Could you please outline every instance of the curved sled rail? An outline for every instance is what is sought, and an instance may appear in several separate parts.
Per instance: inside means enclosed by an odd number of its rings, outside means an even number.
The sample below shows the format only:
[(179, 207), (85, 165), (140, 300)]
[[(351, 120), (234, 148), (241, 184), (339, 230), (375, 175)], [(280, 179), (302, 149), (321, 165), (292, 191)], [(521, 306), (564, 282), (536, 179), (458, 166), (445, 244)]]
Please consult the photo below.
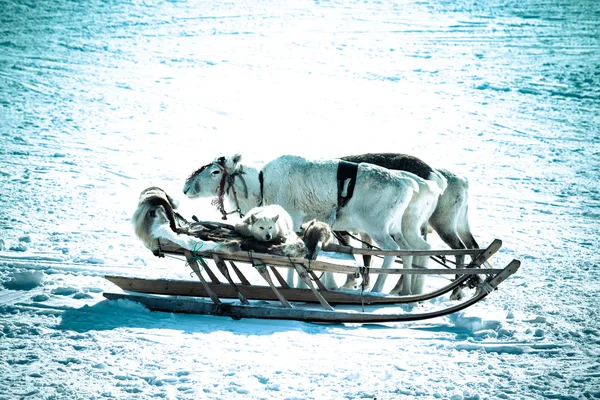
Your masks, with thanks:
[(472, 297), (459, 304), (443, 309), (424, 313), (406, 314), (380, 314), (376, 313), (316, 310), (301, 308), (287, 308), (268, 306), (238, 305), (225, 303), (215, 304), (203, 300), (174, 298), (154, 295), (140, 295), (104, 293), (104, 297), (111, 300), (120, 299), (127, 299), (141, 303), (149, 309), (155, 311), (226, 316), (236, 319), (247, 318), (294, 320), (308, 322), (353, 323), (408, 322), (440, 317), (462, 310), (480, 301), (495, 289), (502, 282), (517, 271), (521, 261), (513, 260), (499, 273), (492, 278), (480, 283)]

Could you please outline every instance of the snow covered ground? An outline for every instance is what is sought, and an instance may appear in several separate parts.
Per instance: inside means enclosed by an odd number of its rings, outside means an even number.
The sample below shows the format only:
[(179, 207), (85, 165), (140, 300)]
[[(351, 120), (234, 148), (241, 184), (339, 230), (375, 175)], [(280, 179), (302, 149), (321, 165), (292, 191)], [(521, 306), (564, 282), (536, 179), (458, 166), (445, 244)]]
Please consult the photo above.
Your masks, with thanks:
[[(0, 0), (0, 399), (415, 399), (600, 399), (600, 359), (598, 226), (600, 203), (600, 3), (593, 0), (379, 1), (120, 1)], [(424, 322), (371, 325), (328, 325), (153, 313), (134, 302), (105, 300), (101, 293), (117, 289), (103, 275), (187, 278), (190, 270), (180, 261), (155, 259), (133, 235), (130, 220), (141, 188), (158, 184), (182, 200), (184, 212), (219, 219), (207, 202), (185, 200), (180, 193), (185, 176), (216, 156), (239, 151), (248, 160), (263, 161), (282, 152), (331, 158), (371, 151), (406, 152), (470, 178), (470, 223), (481, 245), (500, 237), (505, 245), (492, 262), (499, 268), (515, 257), (522, 261), (521, 270), (484, 301), (462, 313)], [(444, 247), (433, 235), (434, 247)]]

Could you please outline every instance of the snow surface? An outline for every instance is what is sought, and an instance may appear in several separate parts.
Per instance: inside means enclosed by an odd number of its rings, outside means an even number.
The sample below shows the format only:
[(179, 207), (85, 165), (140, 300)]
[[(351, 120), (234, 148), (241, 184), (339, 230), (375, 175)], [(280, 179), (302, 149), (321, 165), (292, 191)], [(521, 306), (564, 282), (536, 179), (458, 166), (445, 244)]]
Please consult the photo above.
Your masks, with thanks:
[[(592, 0), (379, 1), (120, 1), (0, 0), (0, 399), (453, 399), (600, 399), (600, 360), (598, 222), (600, 212), (600, 2)], [(258, 163), (281, 153), (334, 157), (371, 151), (405, 152), (470, 178), (470, 223), (481, 245), (501, 237), (505, 246), (492, 260), (497, 268), (518, 257), (522, 268), (484, 301), (462, 313), (423, 322), (363, 325), (331, 325), (153, 313), (133, 301), (106, 301), (101, 294), (117, 288), (103, 278), (104, 274), (189, 279), (189, 270), (181, 261), (154, 258), (134, 236), (129, 222), (141, 189), (159, 184), (182, 201), (183, 210), (211, 220), (219, 217), (206, 201), (188, 201), (180, 196), (184, 177), (217, 155), (239, 152)], [(433, 234), (432, 245), (445, 247)]]

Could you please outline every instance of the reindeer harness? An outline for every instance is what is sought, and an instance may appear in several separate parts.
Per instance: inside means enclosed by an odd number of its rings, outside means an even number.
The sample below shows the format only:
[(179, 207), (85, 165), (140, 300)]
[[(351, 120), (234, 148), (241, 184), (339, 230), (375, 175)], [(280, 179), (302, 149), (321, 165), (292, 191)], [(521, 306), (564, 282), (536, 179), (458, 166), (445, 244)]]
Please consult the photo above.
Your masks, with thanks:
[[(223, 220), (227, 220), (227, 215), (238, 213), (241, 219), (244, 216), (239, 205), (238, 196), (234, 186), (235, 178), (239, 177), (244, 187), (244, 194), (247, 199), (248, 195), (248, 189), (245, 181), (243, 177), (244, 172), (242, 165), (232, 173), (229, 172), (225, 166), (225, 157), (221, 157), (208, 164), (203, 166), (194, 173), (188, 180), (190, 179), (212, 165), (216, 166), (222, 171), (222, 176), (218, 190), (217, 198), (210, 202), (221, 212)], [(230, 212), (225, 211), (224, 200), (225, 194), (231, 192), (232, 192), (236, 207), (236, 209)]]

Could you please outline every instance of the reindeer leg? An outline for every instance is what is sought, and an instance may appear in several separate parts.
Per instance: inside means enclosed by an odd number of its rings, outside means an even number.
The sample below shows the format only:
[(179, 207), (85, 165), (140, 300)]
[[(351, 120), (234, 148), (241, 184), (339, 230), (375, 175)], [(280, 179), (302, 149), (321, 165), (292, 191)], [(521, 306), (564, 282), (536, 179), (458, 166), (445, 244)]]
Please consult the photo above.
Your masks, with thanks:
[[(411, 293), (413, 279), (414, 277), (409, 274), (405, 274), (400, 276), (399, 280), (390, 293), (391, 294), (410, 295)], [(408, 250), (412, 249), (403, 234), (396, 234), (396, 242), (399, 248), (403, 250)], [(413, 256), (401, 256), (403, 268), (412, 268), (413, 260)]]
[[(388, 250), (398, 250), (399, 246), (392, 236), (388, 234), (378, 234), (370, 234), (371, 238), (378, 244), (381, 249)], [(382, 292), (385, 282), (387, 274), (380, 274), (377, 279), (371, 290), (373, 292)], [(394, 256), (385, 256), (382, 268), (389, 268), (393, 266), (394, 261), (396, 257)], [(405, 257), (402, 257), (404, 263)], [(411, 258), (411, 262), (413, 257), (408, 257)]]
[[(409, 243), (410, 247), (415, 250), (431, 250), (431, 246), (422, 238), (420, 229), (417, 231), (413, 231), (407, 232), (406, 239)], [(401, 291), (402, 294), (408, 294), (413, 295), (423, 293), (425, 275), (411, 275), (411, 282), (409, 287), (407, 289), (404, 284)], [(429, 257), (419, 256), (414, 256), (412, 268), (427, 268)]]

